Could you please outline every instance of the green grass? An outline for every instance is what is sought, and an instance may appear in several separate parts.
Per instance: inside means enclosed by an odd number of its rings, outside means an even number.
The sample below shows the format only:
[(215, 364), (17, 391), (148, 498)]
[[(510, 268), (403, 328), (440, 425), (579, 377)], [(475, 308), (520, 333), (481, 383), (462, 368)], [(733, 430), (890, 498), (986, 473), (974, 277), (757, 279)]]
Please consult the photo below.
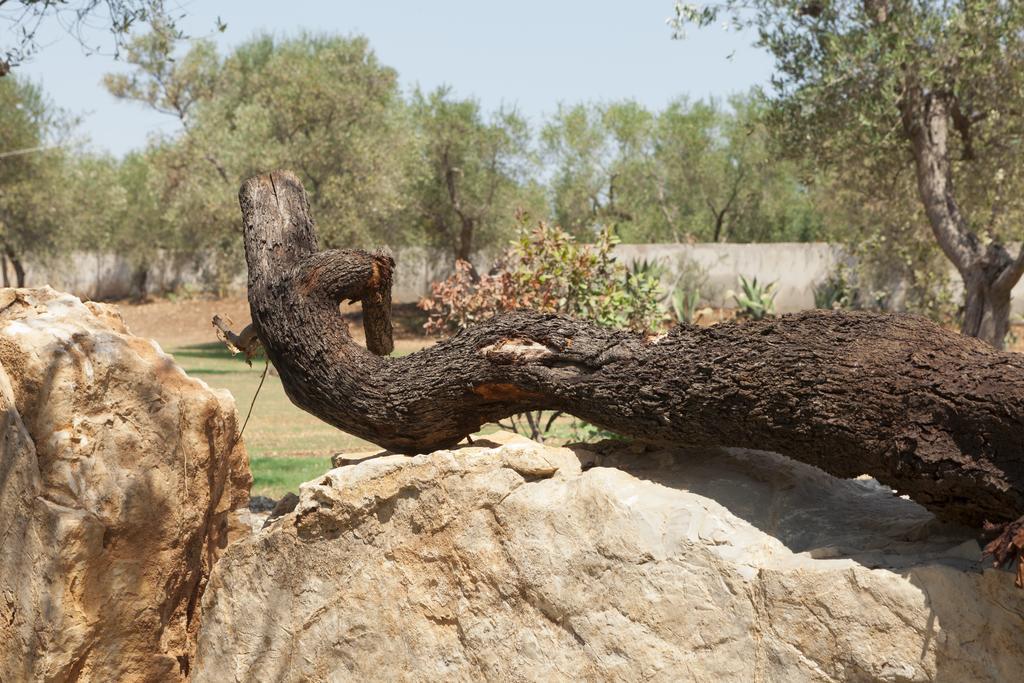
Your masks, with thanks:
[(287, 491), (296, 492), (300, 483), (312, 480), (331, 468), (330, 458), (302, 457), (257, 457), (249, 459), (253, 477), (252, 494), (265, 496), (279, 500)]
[[(254, 478), (252, 494), (278, 498), (287, 491), (296, 491), (299, 484), (316, 477), (330, 468), (330, 457), (333, 453), (378, 450), (373, 444), (336, 429), (294, 406), (285, 394), (279, 378), (269, 373), (254, 406), (244, 437)], [(263, 360), (255, 360), (250, 368), (240, 356), (233, 357), (221, 343), (210, 343), (175, 348), (169, 351), (188, 374), (201, 379), (212, 387), (229, 390), (235, 399), (240, 419), (244, 419), (260, 381), (264, 366)]]

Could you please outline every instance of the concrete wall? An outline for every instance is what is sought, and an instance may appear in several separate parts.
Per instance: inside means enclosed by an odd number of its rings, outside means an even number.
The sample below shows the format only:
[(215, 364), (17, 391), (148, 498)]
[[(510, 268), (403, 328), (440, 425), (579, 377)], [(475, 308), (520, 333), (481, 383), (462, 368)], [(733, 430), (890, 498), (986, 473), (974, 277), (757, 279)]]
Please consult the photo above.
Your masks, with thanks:
[(720, 244), (706, 244), (653, 244), (619, 245), (615, 250), (622, 261), (628, 264), (645, 259), (649, 261), (657, 260), (670, 271), (663, 279), (668, 287), (672, 286), (687, 262), (696, 263), (707, 272), (707, 285), (701, 291), (702, 298), (709, 306), (728, 307), (734, 304), (729, 292), (738, 289), (738, 276), (757, 277), (759, 282), (776, 282), (776, 309), (780, 312), (790, 312), (814, 307), (814, 286), (825, 279), (843, 256), (839, 247), (824, 243)]
[[(729, 306), (732, 302), (729, 291), (737, 289), (737, 276), (757, 277), (759, 281), (775, 282), (777, 286), (776, 309), (782, 313), (814, 307), (813, 289), (832, 271), (843, 256), (841, 247), (824, 243), (773, 243), (769, 244), (631, 244), (616, 246), (616, 254), (626, 265), (641, 260), (657, 261), (667, 269), (666, 285), (671, 288), (687, 263), (696, 264), (707, 272), (707, 284), (701, 291), (703, 301), (714, 306)], [(127, 298), (132, 295), (133, 269), (127, 260), (116, 255), (82, 252), (48, 264), (27, 263), (27, 281), (30, 286), (45, 284), (86, 298), (99, 299)], [(451, 273), (451, 253), (441, 250), (411, 247), (394, 251), (397, 267), (393, 293), (395, 302), (413, 302), (430, 293), (430, 284)], [(214, 271), (210, 264), (190, 260), (176, 262), (172, 259), (153, 259), (161, 265), (150, 270), (148, 291), (158, 293), (179, 290), (201, 292), (210, 290)], [(1014, 289), (1013, 313), (1024, 315), (1024, 282)], [(241, 272), (225, 284), (229, 292), (244, 293), (246, 276)], [(483, 271), (489, 267), (491, 260), (483, 255), (475, 265)], [(959, 277), (953, 272), (953, 282), (959, 286)], [(901, 292), (895, 291), (892, 298), (899, 300)]]
[[(98, 300), (112, 300), (129, 298), (135, 295), (134, 279), (135, 269), (129, 260), (116, 254), (95, 252), (77, 252), (46, 262), (26, 262), (26, 286), (48, 284), (56, 289), (72, 293), (79, 297)], [(239, 264), (237, 274), (218, 284), (217, 268), (211, 262), (193, 259), (176, 259), (157, 256), (152, 259), (154, 266), (150, 268), (147, 280), (147, 291), (159, 295), (174, 291), (201, 293), (224, 289), (229, 293), (244, 294), (246, 287), (245, 265)], [(397, 302), (416, 301), (431, 291), (430, 284), (449, 276), (452, 264), (450, 251), (410, 247), (394, 251), (398, 267), (393, 288), (393, 299)], [(490, 261), (484, 256), (477, 265), (484, 268)], [(13, 270), (9, 268), (9, 275), (13, 280)]]

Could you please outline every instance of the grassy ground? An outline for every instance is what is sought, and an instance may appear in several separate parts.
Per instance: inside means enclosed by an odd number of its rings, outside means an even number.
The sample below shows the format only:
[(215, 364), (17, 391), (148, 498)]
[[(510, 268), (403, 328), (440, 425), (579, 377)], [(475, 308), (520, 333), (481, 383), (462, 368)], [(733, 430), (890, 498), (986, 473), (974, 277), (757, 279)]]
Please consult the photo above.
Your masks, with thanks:
[[(330, 468), (330, 456), (335, 453), (380, 450), (372, 444), (338, 430), (293, 406), (285, 394), (279, 378), (268, 372), (255, 404), (244, 434), (254, 478), (252, 494), (278, 498), (286, 492), (296, 490), (299, 483), (312, 479)], [(250, 368), (240, 357), (232, 357), (226, 348), (218, 342), (188, 345), (168, 350), (189, 375), (202, 379), (212, 387), (228, 389), (235, 398), (240, 418), (244, 420), (258, 388), (265, 364), (257, 359)], [(421, 347), (424, 343), (400, 342), (396, 351), (400, 355)]]
[[(263, 361), (255, 361), (250, 368), (240, 357), (233, 357), (215, 337), (210, 321), (214, 314), (231, 319), (234, 329), (241, 329), (249, 320), (248, 305), (243, 297), (217, 300), (203, 299), (160, 300), (139, 304), (123, 302), (118, 307), (133, 334), (154, 339), (170, 353), (188, 374), (206, 381), (210, 386), (229, 390), (234, 396), (240, 417), (244, 419), (259, 385), (264, 367)], [(380, 450), (371, 444), (336, 429), (293, 406), (286, 396), (278, 377), (269, 373), (260, 391), (244, 435), (254, 477), (253, 494), (277, 498), (330, 468), (330, 456), (335, 453)], [(396, 355), (403, 355), (427, 346), (432, 340), (416, 335), (423, 322), (414, 306), (396, 306)], [(351, 330), (357, 342), (362, 340), (360, 325), (352, 324)]]
[(313, 480), (331, 468), (330, 459), (313, 457), (250, 457), (250, 465), (254, 479), (252, 490), (252, 496), (261, 495), (277, 500), (288, 492), (296, 492), (301, 483)]

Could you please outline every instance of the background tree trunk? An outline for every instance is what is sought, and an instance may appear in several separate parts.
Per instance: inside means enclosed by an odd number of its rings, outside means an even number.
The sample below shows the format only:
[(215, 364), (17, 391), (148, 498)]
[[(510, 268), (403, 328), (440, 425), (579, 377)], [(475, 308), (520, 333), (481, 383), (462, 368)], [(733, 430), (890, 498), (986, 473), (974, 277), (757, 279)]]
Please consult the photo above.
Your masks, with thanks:
[[(460, 215), (460, 226), (459, 235), (456, 244), (456, 259), (470, 262), (473, 251), (473, 242), (475, 229), (475, 221), (470, 217)], [(474, 280), (476, 278), (474, 268)]]
[(1002, 348), (1010, 327), (1011, 290), (1001, 287), (996, 287), (995, 278), (988, 277), (982, 272), (970, 272), (964, 276), (965, 288), (965, 300), (961, 330), (962, 334), (982, 339), (997, 348)]
[(924, 93), (921, 87), (910, 83), (905, 90), (903, 105), (903, 128), (910, 139), (915, 162), (918, 190), (933, 233), (946, 256), (956, 267), (964, 282), (965, 302), (961, 333), (980, 338), (998, 349), (1003, 349), (1009, 326), (1011, 290), (1024, 273), (1024, 244), (1016, 258), (1012, 258), (1003, 245), (997, 243), (985, 245), (971, 229), (961, 211), (954, 189), (950, 159), (949, 141), (951, 110), (950, 95), (941, 93)]
[(388, 255), (346, 250), (319, 251), (304, 191), (294, 174), (280, 172), (247, 180), (240, 193), (253, 325), (291, 400), (299, 407), (348, 432), (400, 452), (416, 452), (451, 446), (488, 423), (532, 409), (561, 410), (616, 432), (648, 442), (692, 446), (739, 446), (775, 451), (846, 478), (868, 473), (944, 517), (977, 526), (986, 521), (1005, 523), (1024, 514), (1024, 358), (949, 332), (919, 317), (818, 311), (748, 323), (725, 323), (706, 329), (685, 325), (657, 338), (608, 329), (588, 321), (522, 311), (484, 321), (428, 349), (398, 359), (376, 356), (352, 341), (338, 307), (340, 300), (362, 301), (368, 346), (376, 355), (391, 352), (390, 285), (394, 263)]
[(148, 294), (148, 287), (149, 265), (144, 261), (136, 265), (132, 277), (132, 290), (135, 300), (139, 302), (144, 302)]
[[(23, 264), (14, 251), (10, 246), (5, 246), (5, 253), (7, 258), (13, 267), (15, 275), (15, 287), (21, 288), (25, 286), (26, 273)], [(6, 265), (4, 270), (6, 278)]]

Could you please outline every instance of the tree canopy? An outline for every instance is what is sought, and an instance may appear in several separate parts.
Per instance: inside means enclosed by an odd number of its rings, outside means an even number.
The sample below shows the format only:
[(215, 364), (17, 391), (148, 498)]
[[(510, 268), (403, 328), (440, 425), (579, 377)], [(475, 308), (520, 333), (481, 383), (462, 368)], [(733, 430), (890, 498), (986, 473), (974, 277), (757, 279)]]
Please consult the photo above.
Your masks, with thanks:
[[(659, 112), (630, 101), (563, 105), (552, 118), (534, 123), (507, 106), (489, 110), (473, 98), (456, 96), (451, 88), (402, 91), (397, 72), (380, 61), (365, 38), (305, 33), (289, 37), (258, 35), (223, 54), (209, 39), (183, 41), (174, 25), (157, 16), (146, 31), (123, 43), (122, 58), (131, 70), (105, 77), (105, 87), (115, 96), (174, 118), (179, 130), (153, 136), (145, 147), (117, 160), (75, 145), (46, 157), (54, 162), (49, 174), (28, 176), (7, 163), (0, 171), (28, 180), (39, 197), (60, 197), (18, 220), (18, 229), (46, 237), (33, 241), (35, 251), (100, 250), (126, 254), (135, 269), (138, 293), (145, 294), (148, 270), (162, 260), (199, 266), (212, 290), (222, 290), (241, 270), (235, 190), (243, 178), (269, 168), (295, 168), (307, 188), (323, 246), (428, 245), (445, 249), (453, 259), (469, 259), (484, 249), (496, 254), (506, 248), (524, 218), (558, 221), (581, 241), (592, 241), (607, 228), (623, 241), (754, 241), (809, 240), (822, 237), (827, 229), (793, 161), (780, 159), (767, 126), (765, 105), (757, 92), (720, 101), (675, 100)], [(10, 138), (0, 153), (22, 144)], [(55, 111), (46, 104), (39, 112), (44, 118)]]
[(467, 261), (481, 246), (499, 243), (511, 235), (517, 222), (517, 211), (543, 210), (543, 192), (533, 178), (535, 160), (530, 145), (529, 127), (525, 121), (512, 110), (499, 110), (488, 118), (474, 99), (456, 99), (446, 87), (427, 94), (417, 91), (413, 95), (410, 114), (418, 139), (418, 153), (410, 180), (412, 225), (428, 242), (450, 248), (457, 259)]
[(57, 249), (57, 228), (60, 218), (59, 204), (53, 194), (59, 180), (61, 152), (48, 147), (51, 135), (59, 123), (59, 114), (45, 98), (39, 86), (30, 81), (13, 77), (0, 78), (0, 258), (4, 283), (10, 282), (6, 262), (11, 261), (17, 285), (24, 282), (23, 260), (27, 254), (44, 254)]
[(843, 187), (875, 202), (890, 196), (894, 216), (906, 215), (907, 192), (917, 194), (916, 220), (929, 228), (937, 245), (962, 275), (966, 294), (962, 330), (1001, 346), (1008, 327), (1009, 291), (1024, 272), (1024, 251), (1012, 257), (1004, 244), (1021, 236), (1024, 201), (1021, 155), (1024, 99), (1024, 4), (1007, 0), (735, 0), (703, 6), (677, 3), (675, 27), (706, 26), (720, 19), (757, 30), (758, 43), (775, 57), (770, 120), (789, 150), (800, 153), (813, 169), (840, 179)]
[(164, 0), (0, 0), (0, 24), (6, 25), (7, 40), (0, 58), (0, 78), (12, 69), (30, 58), (40, 49), (39, 30), (46, 19), (56, 18), (61, 26), (82, 45), (83, 49), (94, 52), (104, 48), (95, 44), (89, 29), (98, 25), (104, 25), (109, 33), (113, 51), (116, 55), (129, 38), (130, 32), (141, 24), (158, 21), (166, 28), (174, 28), (167, 12)]
[(554, 172), (551, 183), (555, 220), (578, 235), (590, 232), (595, 224), (612, 224), (625, 241), (807, 241), (821, 229), (793, 163), (779, 158), (762, 118), (760, 98), (756, 93), (731, 98), (727, 104), (676, 99), (660, 112), (652, 112), (632, 101), (562, 107), (541, 133), (543, 147)]

